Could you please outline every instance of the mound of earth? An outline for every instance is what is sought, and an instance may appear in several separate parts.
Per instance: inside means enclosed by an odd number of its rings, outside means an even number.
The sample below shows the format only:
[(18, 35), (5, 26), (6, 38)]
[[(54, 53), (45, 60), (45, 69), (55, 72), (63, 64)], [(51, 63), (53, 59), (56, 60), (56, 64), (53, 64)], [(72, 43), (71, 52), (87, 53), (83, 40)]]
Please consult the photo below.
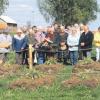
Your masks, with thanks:
[(96, 88), (100, 83), (100, 78), (98, 77), (99, 78), (91, 77), (86, 78), (88, 79), (83, 79), (79, 76), (75, 74), (73, 74), (69, 79), (62, 82), (61, 85), (65, 88), (71, 88), (81, 85), (91, 88)]
[(97, 87), (99, 85), (99, 81), (96, 79), (91, 78), (91, 79), (84, 80), (82, 81), (82, 85), (84, 85), (88, 87), (93, 88)]
[(100, 63), (98, 62), (91, 62), (93, 63), (83, 64), (80, 63), (75, 66), (72, 71), (74, 73), (84, 72), (93, 71), (100, 71)]
[(40, 65), (36, 66), (36, 70), (38, 70), (44, 73), (50, 74), (54, 74), (58, 72), (58, 70), (59, 72), (62, 67), (63, 69), (63, 65), (59, 64), (55, 64), (49, 65), (43, 64), (45, 65)]
[(15, 81), (11, 83), (9, 87), (10, 87), (10, 89), (22, 88), (25, 89), (30, 89), (34, 90), (35, 89), (42, 86), (48, 86), (52, 85), (53, 82), (55, 78), (54, 76), (44, 76), (46, 77), (42, 77), (34, 80), (34, 79), (27, 78), (23, 78)]
[(0, 68), (0, 76), (7, 75), (12, 73), (16, 73), (19, 69), (20, 71), (20, 67), (21, 66), (17, 65), (13, 64), (15, 65), (1, 65)]
[(76, 64), (72, 70), (72, 75), (69, 79), (62, 82), (62, 86), (65, 87), (71, 87), (69, 88), (74, 87), (80, 85), (86, 86), (92, 88), (93, 88), (97, 87), (100, 83), (100, 63), (99, 62), (95, 62), (89, 58), (84, 59), (83, 61), (79, 61), (77, 65)]
[(67, 87), (69, 88), (74, 87), (80, 85), (81, 81), (79, 77), (77, 76), (72, 76), (72, 78), (71, 76), (69, 80), (66, 80), (61, 83), (64, 88), (68, 88)]

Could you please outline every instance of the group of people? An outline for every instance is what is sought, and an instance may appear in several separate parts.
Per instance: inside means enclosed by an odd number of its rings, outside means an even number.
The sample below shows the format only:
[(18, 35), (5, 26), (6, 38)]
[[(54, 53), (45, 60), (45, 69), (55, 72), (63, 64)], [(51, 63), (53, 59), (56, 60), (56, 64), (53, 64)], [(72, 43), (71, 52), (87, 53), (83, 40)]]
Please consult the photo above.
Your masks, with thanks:
[[(78, 61), (83, 59), (86, 57), (90, 57), (91, 59), (91, 54), (93, 42), (94, 42), (96, 49), (96, 61), (100, 61), (100, 28), (99, 26), (98, 31), (94, 32), (90, 31), (88, 25), (79, 24), (81, 25), (76, 24), (71, 26), (69, 26), (65, 27), (65, 26), (55, 23), (54, 25), (46, 27), (46, 28), (34, 26), (28, 28), (24, 26), (17, 29), (16, 34), (13, 36), (10, 35), (8, 30), (6, 29), (1, 32), (0, 37), (0, 59), (4, 61), (6, 61), (7, 55), (10, 51), (11, 50), (15, 51), (16, 57), (16, 64), (29, 64), (28, 62), (29, 56), (28, 51), (29, 53), (29, 46), (31, 43), (33, 50), (32, 48), (33, 53), (32, 54), (33, 60), (33, 64), (43, 64), (51, 57), (56, 57), (58, 62), (62, 62), (66, 65), (69, 58), (72, 65), (76, 65)], [(6, 44), (6, 46), (2, 45), (5, 44)]]

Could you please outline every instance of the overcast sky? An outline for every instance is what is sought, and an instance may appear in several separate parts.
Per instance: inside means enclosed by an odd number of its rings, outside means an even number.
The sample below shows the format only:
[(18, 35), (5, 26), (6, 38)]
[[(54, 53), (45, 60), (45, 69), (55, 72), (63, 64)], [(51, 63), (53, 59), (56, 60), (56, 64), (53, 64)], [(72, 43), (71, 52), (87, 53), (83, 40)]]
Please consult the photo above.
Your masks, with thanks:
[(37, 5), (37, 0), (9, 0), (9, 6), (5, 13), (3, 14), (9, 16), (15, 20), (19, 25), (23, 25), (27, 23), (29, 21), (31, 21), (32, 25), (34, 24), (37, 25), (47, 25), (47, 24), (43, 17), (40, 13)]
[[(40, 13), (37, 5), (37, 0), (9, 0), (9, 6), (8, 8), (4, 14), (5, 15), (6, 15), (14, 19), (18, 24), (19, 25), (24, 25), (29, 21), (33, 24), (31, 25), (36, 25), (41, 26), (41, 25), (45, 26), (48, 25), (43, 17)], [(100, 24), (100, 13), (98, 13), (98, 17), (96, 21), (92, 21), (94, 22), (90, 23), (90, 27), (93, 29), (94, 29), (100, 25), (99, 22)], [(98, 0), (98, 3), (100, 3), (100, 0)]]

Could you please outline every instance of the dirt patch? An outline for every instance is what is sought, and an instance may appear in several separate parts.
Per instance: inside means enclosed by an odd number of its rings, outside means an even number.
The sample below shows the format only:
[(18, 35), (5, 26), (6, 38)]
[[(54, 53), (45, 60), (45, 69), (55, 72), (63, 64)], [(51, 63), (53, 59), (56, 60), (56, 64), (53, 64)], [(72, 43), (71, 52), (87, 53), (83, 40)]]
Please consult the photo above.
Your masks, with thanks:
[(61, 69), (62, 67), (63, 69), (63, 65), (59, 64), (45, 65), (47, 64), (43, 65), (36, 66), (36, 70), (38, 70), (44, 73), (50, 74), (54, 74), (60, 71)]
[(11, 65), (4, 65), (0, 66), (0, 76), (7, 75), (12, 73), (16, 73), (19, 69), (20, 71), (20, 66), (18, 65), (14, 65), (16, 64), (9, 66)]
[(68, 79), (70, 80), (66, 80), (62, 82), (62, 86), (65, 88), (70, 88), (75, 87), (81, 85), (83, 85), (91, 88), (95, 88), (99, 85), (99, 81), (97, 79), (93, 79), (92, 77), (92, 79), (82, 80), (76, 77), (72, 78)]
[(99, 84), (100, 86), (100, 63), (99, 62), (95, 62), (89, 58), (84, 59), (83, 61), (79, 61), (77, 65), (76, 64), (72, 70), (72, 76), (68, 79), (70, 80), (66, 80), (62, 82), (62, 85), (65, 87), (71, 87), (69, 88), (74, 87), (80, 85), (86, 86), (92, 88), (94, 88), (98, 86)]
[(81, 85), (86, 86), (90, 88), (96, 88), (100, 83), (100, 76), (96, 75), (98, 74), (91, 76), (93, 75), (88, 74), (90, 75), (86, 78), (82, 79), (81, 76), (80, 76), (77, 74), (72, 74), (70, 78), (69, 79), (62, 82), (61, 85), (65, 88), (71, 88)]
[(98, 62), (91, 62), (93, 63), (85, 64), (78, 64), (73, 68), (72, 72), (75, 73), (83, 72), (90, 71), (100, 71), (100, 63)]
[(42, 86), (48, 86), (52, 85), (53, 82), (55, 78), (54, 76), (47, 76), (40, 78), (33, 80), (35, 79), (25, 78), (27, 79), (23, 78), (18, 80), (13, 82), (14, 83), (11, 83), (9, 87), (10, 87), (10, 89), (22, 88), (25, 89), (32, 89), (32, 90)]
[(69, 80), (66, 80), (61, 83), (63, 87), (67, 88), (68, 87), (69, 88), (74, 87), (80, 85), (81, 81), (79, 78), (80, 77), (74, 76), (72, 76), (72, 78), (71, 76)]
[(91, 88), (95, 88), (99, 85), (99, 81), (96, 79), (89, 79), (87, 80), (83, 80), (82, 83), (84, 85)]

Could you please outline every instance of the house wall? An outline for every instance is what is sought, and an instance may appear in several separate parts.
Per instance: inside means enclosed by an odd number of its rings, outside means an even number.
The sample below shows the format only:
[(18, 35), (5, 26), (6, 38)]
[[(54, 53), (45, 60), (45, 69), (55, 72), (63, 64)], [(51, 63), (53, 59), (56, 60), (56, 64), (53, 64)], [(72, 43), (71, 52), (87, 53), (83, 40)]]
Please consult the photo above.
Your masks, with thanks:
[(17, 28), (17, 24), (13, 24), (9, 23), (7, 24), (10, 29), (11, 32), (16, 32)]
[(17, 28), (17, 24), (9, 23), (7, 23), (1, 19), (0, 18), (0, 23), (4, 23), (8, 25), (8, 28), (10, 28), (10, 32), (12, 33), (16, 32)]

